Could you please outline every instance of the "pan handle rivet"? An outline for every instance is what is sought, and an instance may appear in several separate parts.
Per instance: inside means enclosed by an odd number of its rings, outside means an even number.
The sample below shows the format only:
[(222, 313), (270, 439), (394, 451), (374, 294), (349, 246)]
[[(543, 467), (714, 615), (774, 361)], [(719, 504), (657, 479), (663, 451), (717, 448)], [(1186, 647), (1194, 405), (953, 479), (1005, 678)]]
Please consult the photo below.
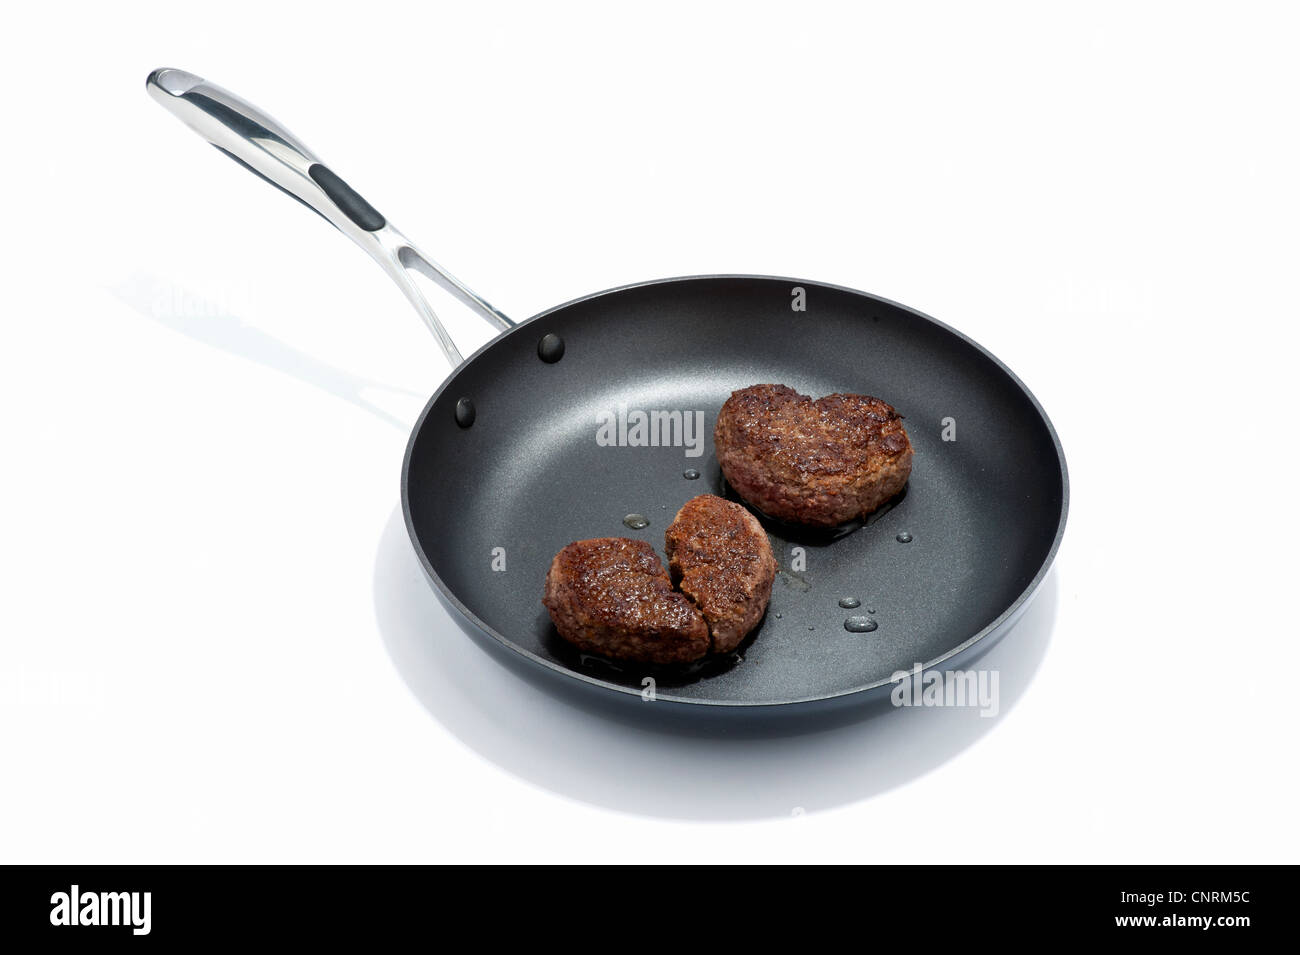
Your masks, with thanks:
[(456, 402), (454, 415), (456, 422), (461, 428), (468, 428), (474, 423), (476, 415), (476, 410), (472, 401), (467, 397), (462, 397)]
[(564, 339), (553, 333), (548, 333), (541, 338), (538, 344), (537, 351), (539, 358), (546, 363), (554, 363), (559, 361), (563, 356), (565, 349)]

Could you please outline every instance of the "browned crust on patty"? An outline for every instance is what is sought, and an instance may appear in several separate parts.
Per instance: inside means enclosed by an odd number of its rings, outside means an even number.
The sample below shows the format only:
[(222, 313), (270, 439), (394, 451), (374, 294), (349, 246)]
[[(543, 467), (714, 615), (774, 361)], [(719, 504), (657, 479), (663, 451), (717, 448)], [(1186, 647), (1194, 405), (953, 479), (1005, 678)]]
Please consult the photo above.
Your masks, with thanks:
[(627, 538), (598, 538), (569, 543), (555, 556), (547, 575), (543, 601), (561, 637), (581, 650), (624, 660), (652, 663), (681, 663), (704, 657), (710, 650), (710, 631), (701, 613), (685, 596), (673, 589), (671, 579), (650, 544)]
[(719, 413), (714, 434), (718, 460), (725, 478), (741, 497), (765, 514), (780, 520), (829, 528), (869, 514), (898, 494), (906, 484), (912, 468), (913, 449), (897, 411), (883, 400), (865, 395), (834, 394), (815, 400), (782, 384), (758, 384), (733, 392)]
[(767, 535), (756, 518), (740, 505), (706, 493), (689, 500), (679, 511), (665, 534), (670, 571), (680, 590), (698, 606), (711, 630), (713, 652), (728, 652), (737, 647), (762, 618), (768, 605), (777, 567)]

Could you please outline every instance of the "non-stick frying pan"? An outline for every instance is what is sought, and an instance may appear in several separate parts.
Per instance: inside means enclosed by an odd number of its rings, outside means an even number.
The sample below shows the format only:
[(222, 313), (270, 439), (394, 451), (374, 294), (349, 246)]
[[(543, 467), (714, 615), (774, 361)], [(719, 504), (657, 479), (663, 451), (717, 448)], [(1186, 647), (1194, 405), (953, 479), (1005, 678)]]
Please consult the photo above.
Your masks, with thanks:
[[(1013, 626), (1048, 573), (1066, 525), (1068, 486), (1062, 446), (1041, 406), (1011, 371), (975, 342), (923, 314), (872, 295), (820, 282), (764, 276), (714, 275), (652, 281), (596, 293), (513, 323), (422, 253), (280, 125), (234, 95), (183, 71), (164, 69), (148, 76), (149, 93), (220, 150), (307, 205), (368, 251), (397, 282), (437, 337), (454, 370), (425, 406), (410, 439), (402, 471), (402, 502), (410, 538), (437, 593), (467, 634), (516, 669), (595, 704), (673, 718), (760, 721), (796, 714), (835, 712), (888, 697), (900, 670), (965, 668)], [(664, 529), (681, 504), (698, 493), (728, 494), (714, 455), (711, 427), (731, 391), (763, 381), (785, 383), (808, 395), (858, 391), (883, 397), (902, 413), (915, 448), (914, 469), (906, 493), (862, 526), (825, 534), (766, 523), (780, 568), (766, 619), (737, 653), (684, 669), (656, 669), (583, 657), (558, 638), (539, 598), (552, 555), (570, 540), (625, 535), (648, 541), (662, 553)], [(412, 278), (412, 270), (435, 281), (504, 331), (465, 361)]]

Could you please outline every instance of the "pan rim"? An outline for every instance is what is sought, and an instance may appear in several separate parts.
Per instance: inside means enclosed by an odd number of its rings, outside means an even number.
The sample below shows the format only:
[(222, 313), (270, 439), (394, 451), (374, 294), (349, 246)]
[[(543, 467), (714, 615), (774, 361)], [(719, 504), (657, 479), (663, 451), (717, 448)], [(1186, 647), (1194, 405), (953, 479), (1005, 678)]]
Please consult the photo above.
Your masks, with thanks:
[[(725, 280), (768, 281), (818, 287), (856, 295), (904, 311), (951, 334), (986, 357), (1021, 390), (1046, 428), (1056, 453), (1062, 487), (1060, 513), (1051, 544), (1037, 571), (1021, 593), (990, 623), (957, 646), (923, 664), (920, 673), (931, 671), (1002, 631), (1033, 599), (1052, 567), (1060, 547), (1068, 517), (1070, 492), (1067, 464), (1063, 447), (1052, 421), (1032, 391), (1004, 362), (982, 345), (955, 328), (920, 311), (884, 297), (842, 285), (799, 278), (761, 274), (723, 273), (668, 277), (624, 284), (581, 296), (545, 309), (485, 343), (449, 373), (425, 404), (409, 435), (402, 463), (401, 490), (402, 513), (408, 536), (426, 574), (444, 601), (474, 627), (507, 650), (540, 667), (599, 690), (641, 700), (641, 689), (622, 686), (573, 670), (523, 648), (485, 622), (463, 603), (436, 572), (421, 544), (413, 522), (410, 503), (410, 465), (415, 444), (432, 409), (460, 373), (484, 353), (538, 321), (562, 309), (624, 291), (676, 283)], [(751, 709), (769, 711), (866, 695), (894, 683), (886, 678), (841, 691), (786, 700), (757, 701), (704, 699), (657, 693), (658, 701), (681, 705)]]

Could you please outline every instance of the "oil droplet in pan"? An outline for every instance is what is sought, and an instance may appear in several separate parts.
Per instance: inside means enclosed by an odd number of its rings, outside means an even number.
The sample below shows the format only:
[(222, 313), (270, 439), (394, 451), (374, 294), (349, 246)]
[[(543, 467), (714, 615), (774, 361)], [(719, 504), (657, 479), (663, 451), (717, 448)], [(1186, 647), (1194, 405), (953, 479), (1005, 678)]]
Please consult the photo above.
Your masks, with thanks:
[(847, 631), (855, 633), (865, 633), (875, 631), (878, 627), (877, 621), (864, 616), (851, 616), (845, 620), (844, 626)]
[(700, 478), (701, 474), (699, 470), (692, 468), (687, 468), (683, 473), (683, 477), (688, 480), (696, 480)]
[(649, 522), (647, 518), (640, 514), (634, 513), (630, 513), (625, 516), (622, 521), (624, 525), (631, 529), (637, 530), (642, 529), (648, 526)]
[(900, 543), (909, 543), (914, 539), (911, 533), (905, 531), (900, 533), (896, 537), (896, 541)]
[(860, 606), (860, 599), (853, 597), (847, 597), (839, 599), (838, 604), (841, 608), (848, 609), (854, 609)]

